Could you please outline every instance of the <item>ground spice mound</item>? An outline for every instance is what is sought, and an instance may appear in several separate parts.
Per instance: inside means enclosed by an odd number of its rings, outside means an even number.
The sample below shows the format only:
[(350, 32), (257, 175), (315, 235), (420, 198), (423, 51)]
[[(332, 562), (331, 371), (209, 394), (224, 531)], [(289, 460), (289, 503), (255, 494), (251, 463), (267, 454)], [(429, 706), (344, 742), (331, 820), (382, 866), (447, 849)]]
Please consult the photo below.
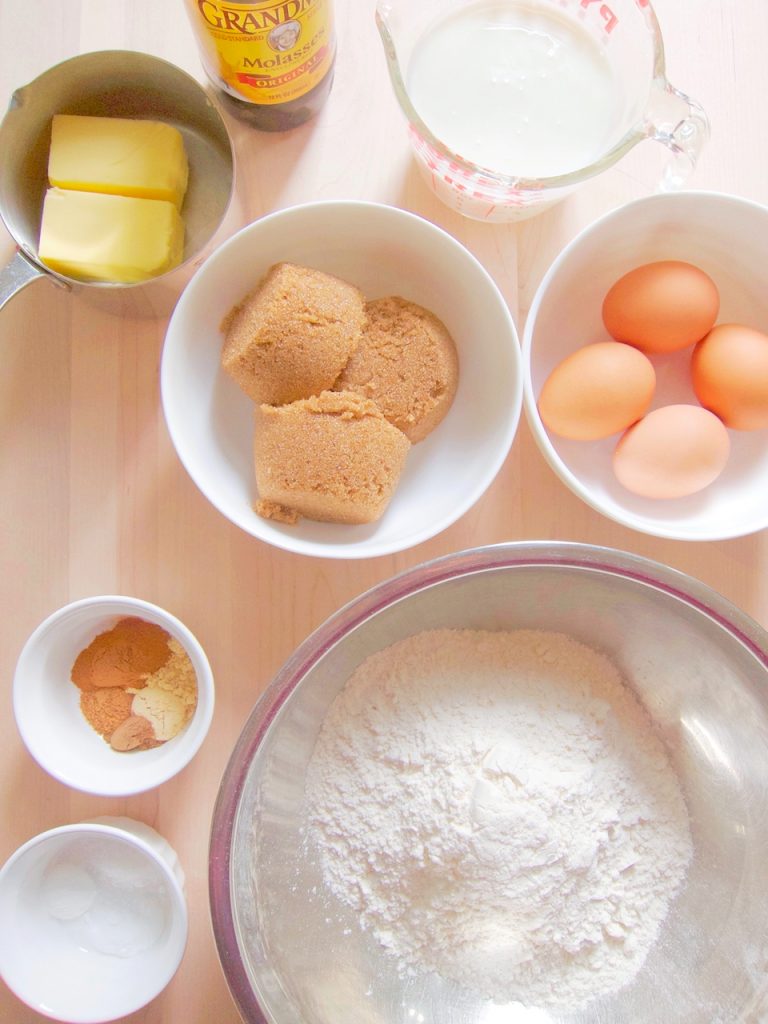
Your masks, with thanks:
[(114, 731), (109, 738), (110, 744), (115, 751), (122, 752), (133, 750), (143, 750), (160, 745), (161, 741), (155, 737), (152, 725), (145, 717), (131, 713)]
[(84, 691), (80, 696), (80, 706), (84, 715), (93, 728), (104, 738), (109, 741), (116, 728), (131, 715), (131, 708), (133, 695), (121, 687), (111, 687)]
[(72, 681), (81, 689), (85, 691), (100, 687), (140, 687), (145, 685), (146, 678), (165, 664), (170, 656), (168, 641), (169, 634), (161, 627), (136, 617), (129, 617), (119, 620), (113, 628), (98, 635), (76, 658), (71, 674)]
[(151, 680), (151, 687), (171, 693), (180, 700), (189, 715), (194, 710), (197, 700), (197, 681), (194, 667), (182, 645), (174, 638), (169, 638), (168, 644), (171, 654), (166, 663), (153, 673)]

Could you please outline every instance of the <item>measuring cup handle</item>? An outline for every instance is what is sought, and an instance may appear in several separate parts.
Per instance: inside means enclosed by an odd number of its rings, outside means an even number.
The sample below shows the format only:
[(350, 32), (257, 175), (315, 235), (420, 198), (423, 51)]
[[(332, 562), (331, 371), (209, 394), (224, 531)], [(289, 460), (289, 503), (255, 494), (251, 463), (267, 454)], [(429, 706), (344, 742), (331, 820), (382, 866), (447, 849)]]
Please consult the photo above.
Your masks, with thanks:
[(681, 187), (693, 170), (703, 147), (709, 137), (709, 121), (702, 107), (694, 100), (664, 80), (655, 86), (649, 113), (650, 126), (649, 136), (665, 145), (672, 152), (672, 158), (667, 165), (660, 187), (660, 191), (672, 191)]
[(15, 294), (34, 281), (40, 278), (46, 278), (57, 286), (68, 289), (68, 285), (49, 274), (30, 260), (18, 250), (8, 265), (0, 269), (0, 311)]

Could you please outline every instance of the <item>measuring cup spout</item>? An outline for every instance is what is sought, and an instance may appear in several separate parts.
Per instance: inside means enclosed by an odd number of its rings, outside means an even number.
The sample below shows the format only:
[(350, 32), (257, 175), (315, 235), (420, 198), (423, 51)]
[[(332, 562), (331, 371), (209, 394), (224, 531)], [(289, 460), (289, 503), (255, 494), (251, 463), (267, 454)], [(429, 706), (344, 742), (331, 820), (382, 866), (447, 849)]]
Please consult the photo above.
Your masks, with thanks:
[(694, 100), (667, 82), (662, 81), (654, 85), (649, 115), (650, 126), (649, 136), (665, 145), (673, 155), (666, 167), (660, 186), (660, 191), (673, 191), (682, 187), (694, 168), (710, 132), (708, 119), (702, 107)]

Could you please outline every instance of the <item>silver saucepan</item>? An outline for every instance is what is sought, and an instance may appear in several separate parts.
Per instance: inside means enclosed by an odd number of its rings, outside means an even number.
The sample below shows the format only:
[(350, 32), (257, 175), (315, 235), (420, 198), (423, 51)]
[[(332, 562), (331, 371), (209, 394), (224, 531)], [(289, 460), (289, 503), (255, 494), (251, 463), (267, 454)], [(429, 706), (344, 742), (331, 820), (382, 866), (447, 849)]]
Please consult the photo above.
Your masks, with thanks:
[[(235, 165), (232, 141), (217, 105), (195, 79), (169, 62), (144, 53), (132, 51), (102, 51), (77, 56), (51, 68), (29, 84), (15, 91), (0, 127), (0, 214), (18, 248), (10, 263), (0, 270), (0, 308), (20, 289), (42, 277), (57, 286), (77, 291), (107, 310), (149, 315), (168, 312), (189, 278), (210, 252), (238, 226), (239, 211), (235, 202)], [(151, 280), (135, 284), (78, 281), (46, 268), (37, 257), (43, 199), (48, 186), (47, 169), (52, 117), (56, 113), (155, 119), (174, 125), (182, 132), (190, 166), (189, 184), (182, 211), (186, 232), (184, 253), (181, 265)]]

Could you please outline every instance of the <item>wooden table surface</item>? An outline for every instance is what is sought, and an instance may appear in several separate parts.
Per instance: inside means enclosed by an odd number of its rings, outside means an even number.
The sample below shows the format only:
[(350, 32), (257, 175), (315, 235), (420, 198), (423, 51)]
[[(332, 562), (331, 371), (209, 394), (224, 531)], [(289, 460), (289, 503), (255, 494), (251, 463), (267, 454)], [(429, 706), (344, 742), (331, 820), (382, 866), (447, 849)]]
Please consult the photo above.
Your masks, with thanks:
[[(159, 401), (158, 366), (166, 320), (117, 320), (40, 280), (19, 294), (0, 314), (0, 492), (3, 524), (0, 539), (2, 702), (0, 723), (0, 863), (29, 837), (52, 827), (106, 813), (129, 815), (151, 824), (174, 845), (186, 870), (191, 932), (183, 964), (166, 991), (148, 1007), (125, 1020), (147, 1024), (232, 1024), (239, 1020), (216, 955), (207, 901), (207, 848), (210, 815), (227, 758), (256, 699), (295, 646), (339, 606), (397, 571), (462, 548), (501, 541), (559, 539), (614, 546), (655, 559), (700, 578), (768, 627), (768, 532), (722, 543), (685, 543), (656, 539), (620, 527), (579, 502), (548, 469), (523, 421), (510, 454), (497, 479), (474, 509), (436, 538), (400, 555), (364, 561), (314, 560), (275, 550), (240, 532), (207, 503), (181, 467), (166, 432)], [(209, 655), (216, 681), (217, 706), (210, 734), (194, 761), (176, 778), (152, 792), (129, 799), (102, 799), (71, 791), (41, 770), (24, 748), (13, 721), (11, 691), (15, 661), (28, 634), (51, 611), (74, 599), (108, 592), (140, 596), (170, 609), (195, 632)], [(404, 122), (393, 96), (373, 19), (374, 0), (336, 0), (339, 42), (336, 80), (328, 103), (317, 120), (283, 135), (260, 134), (233, 122), (246, 222), (277, 209), (313, 199), (357, 198), (388, 203), (416, 212), (450, 231), (487, 267), (507, 300), (520, 330), (539, 280), (560, 249), (596, 216), (653, 190), (662, 148), (646, 142), (614, 168), (551, 210), (523, 224), (493, 226), (462, 219), (432, 197), (411, 163)], [(689, 187), (725, 191), (768, 203), (768, 61), (768, 4), (763, 0), (655, 0), (665, 39), (669, 79), (706, 107), (713, 132)], [(167, 58), (203, 80), (197, 53), (181, 0), (3, 0), (0, 4), (0, 107), (14, 89), (63, 59), (92, 49), (140, 49)], [(43, 1020), (0, 985), (0, 1021), (21, 1024)], [(0, 258), (10, 259), (14, 243), (0, 228)]]

